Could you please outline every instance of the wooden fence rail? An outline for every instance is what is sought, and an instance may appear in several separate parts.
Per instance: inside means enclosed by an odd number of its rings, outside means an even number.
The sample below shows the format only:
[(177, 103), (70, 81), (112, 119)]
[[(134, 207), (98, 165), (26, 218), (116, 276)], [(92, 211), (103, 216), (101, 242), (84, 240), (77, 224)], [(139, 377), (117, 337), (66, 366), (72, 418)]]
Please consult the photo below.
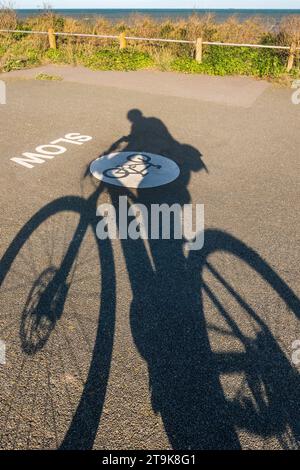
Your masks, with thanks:
[(119, 35), (105, 35), (93, 34), (77, 33), (55, 32), (51, 29), (48, 31), (28, 31), (18, 30), (0, 29), (0, 33), (16, 33), (27, 34), (48, 35), (50, 48), (55, 49), (56, 47), (56, 36), (71, 37), (78, 37), (100, 39), (107, 39), (118, 40), (120, 43), (120, 49), (125, 49), (127, 45), (127, 41), (136, 41), (164, 43), (190, 44), (195, 46), (196, 52), (196, 60), (200, 63), (202, 62), (203, 54), (203, 45), (213, 46), (259, 48), (264, 49), (285, 50), (290, 51), (287, 66), (287, 71), (289, 71), (293, 68), (296, 54), (296, 52), (300, 50), (296, 43), (292, 43), (290, 46), (253, 44), (231, 43), (203, 41), (202, 37), (195, 40), (181, 40), (173, 39), (151, 38), (136, 37), (132, 36), (126, 36), (124, 32)]

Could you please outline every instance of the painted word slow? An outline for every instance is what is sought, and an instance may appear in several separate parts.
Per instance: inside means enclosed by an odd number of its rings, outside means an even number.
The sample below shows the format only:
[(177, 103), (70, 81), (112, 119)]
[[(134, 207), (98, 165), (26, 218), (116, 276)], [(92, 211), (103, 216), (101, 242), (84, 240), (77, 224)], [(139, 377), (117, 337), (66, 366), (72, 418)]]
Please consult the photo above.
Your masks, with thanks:
[[(21, 157), (17, 157), (11, 158), (11, 161), (30, 169), (34, 168), (35, 165), (45, 163), (45, 160), (53, 159), (56, 156), (64, 154), (68, 150), (65, 144), (82, 145), (86, 142), (92, 140), (92, 137), (87, 135), (82, 135), (79, 133), (70, 133), (61, 138), (53, 141), (45, 145), (41, 145), (36, 148), (34, 152), (27, 152), (23, 153)], [(64, 146), (62, 144), (63, 142)]]

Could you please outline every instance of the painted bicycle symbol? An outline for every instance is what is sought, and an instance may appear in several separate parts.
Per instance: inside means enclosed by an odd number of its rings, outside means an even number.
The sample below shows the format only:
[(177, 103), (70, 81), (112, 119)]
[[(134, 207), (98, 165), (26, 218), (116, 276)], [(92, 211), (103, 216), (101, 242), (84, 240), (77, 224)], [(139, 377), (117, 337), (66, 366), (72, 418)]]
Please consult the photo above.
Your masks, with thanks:
[(117, 165), (116, 167), (107, 169), (103, 173), (106, 177), (111, 178), (125, 178), (131, 174), (138, 174), (142, 176), (146, 176), (150, 167), (161, 169), (161, 165), (156, 165), (151, 162), (151, 158), (149, 155), (139, 154), (132, 154), (127, 157), (128, 164), (126, 162), (122, 165)]

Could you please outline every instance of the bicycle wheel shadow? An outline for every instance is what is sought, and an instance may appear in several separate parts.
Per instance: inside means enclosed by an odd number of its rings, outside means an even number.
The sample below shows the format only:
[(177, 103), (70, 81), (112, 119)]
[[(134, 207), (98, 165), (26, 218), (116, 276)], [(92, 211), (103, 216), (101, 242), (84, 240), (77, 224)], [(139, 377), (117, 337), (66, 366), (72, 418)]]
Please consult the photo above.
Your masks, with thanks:
[[(243, 334), (230, 311), (226, 309), (205, 283), (201, 274), (207, 263), (208, 256), (215, 251), (228, 252), (247, 264), (275, 291), (296, 317), (300, 316), (299, 299), (269, 266), (251, 249), (229, 235), (220, 231), (208, 230), (205, 234), (205, 248), (198, 252), (191, 252), (188, 258), (184, 254), (184, 240), (148, 240), (151, 262), (143, 240), (121, 240), (134, 299), (130, 308), (130, 321), (133, 338), (137, 349), (148, 365), (150, 394), (153, 410), (161, 415), (171, 446), (175, 449), (240, 449), (241, 445), (237, 430), (245, 429), (262, 437), (277, 437), (283, 447), (298, 446), (300, 442), (300, 416), (296, 406), (300, 391), (298, 375), (281, 349), (265, 322), (259, 317), (243, 297), (237, 294), (216, 271), (219, 282), (253, 321), (259, 330), (253, 339)], [(124, 151), (156, 153), (174, 159), (182, 171), (176, 181), (163, 187), (151, 189), (137, 189), (134, 193), (126, 188), (116, 189), (110, 186), (108, 190), (118, 216), (120, 195), (130, 196), (133, 204), (143, 204), (151, 214), (151, 204), (185, 204), (192, 201), (188, 186), (192, 173), (206, 169), (200, 152), (173, 139), (165, 125), (156, 118), (145, 118), (139, 110), (132, 110), (127, 114), (132, 126), (130, 135), (120, 139), (109, 148), (107, 153), (114, 151), (125, 142)], [(235, 337), (243, 346), (245, 354), (217, 354), (212, 350), (203, 302), (203, 292), (209, 295), (214, 306), (232, 330)], [(228, 399), (224, 392), (220, 374), (233, 374), (243, 371), (251, 397)], [(282, 436), (285, 432), (290, 434), (289, 444)], [(281, 378), (286, 376), (287, 382), (283, 388)], [(147, 231), (151, 233), (151, 221)]]
[[(86, 369), (86, 381), (82, 383), (82, 393), (60, 445), (60, 449), (87, 449), (92, 448), (98, 428), (105, 397), (111, 362), (112, 347), (114, 335), (115, 309), (115, 277), (114, 262), (110, 240), (100, 240), (96, 237), (95, 230), (97, 222), (96, 214), (97, 200), (104, 188), (100, 185), (96, 185), (87, 199), (79, 196), (67, 196), (52, 201), (33, 215), (17, 234), (0, 261), (0, 289), (11, 271), (13, 279), (17, 273), (14, 264), (17, 259), (23, 270), (22, 276), (24, 279), (26, 271), (24, 267), (28, 260), (23, 251), (27, 244), (29, 245), (28, 255), (33, 259), (40, 255), (41, 245), (44, 249), (41, 264), (50, 264), (40, 273), (36, 271), (37, 263), (34, 272), (35, 278), (27, 295), (27, 299), (21, 313), (19, 328), (20, 349), (24, 352), (22, 359), (41, 357), (46, 346), (52, 339), (54, 355), (50, 360), (57, 364), (56, 354), (62, 354), (57, 343), (59, 338), (57, 331), (62, 330), (62, 338), (67, 346), (66, 354), (74, 358), (74, 350), (72, 344), (67, 341), (65, 326), (62, 326), (66, 302), (69, 296), (77, 266), (78, 255), (87, 232), (91, 227), (90, 244), (94, 240), (94, 250), (93, 257), (100, 265), (101, 278), (98, 282), (100, 292), (98, 320), (95, 334), (84, 328), (78, 315), (78, 310), (74, 311), (74, 320), (77, 327), (76, 334), (77, 348), (89, 341), (91, 336), (94, 341), (91, 345), (91, 360)], [(50, 398), (51, 411), (54, 417), (52, 432), (56, 430), (57, 411), (53, 405), (58, 396), (52, 396), (52, 390), (49, 384), (49, 389), (38, 391), (41, 396), (45, 395), (45, 416), (47, 412), (47, 402)], [(36, 233), (45, 235), (45, 240), (52, 245), (49, 251), (39, 241), (37, 245), (32, 245), (32, 235)], [(60, 214), (63, 218), (74, 217), (75, 225), (68, 226), (70, 220), (56, 228), (52, 218)], [(46, 351), (43, 359), (48, 372), (48, 381), (55, 380), (56, 367), (51, 373), (52, 363), (48, 363), (49, 351)], [(53, 251), (57, 246), (61, 260), (55, 267), (53, 259), (54, 255)], [(76, 360), (72, 366), (80, 378), (84, 377)], [(13, 402), (15, 391), (12, 390), (9, 409), (21, 405)], [(9, 324), (8, 333), (12, 339), (18, 332)], [(58, 368), (59, 377), (65, 371), (63, 362)], [(68, 396), (68, 390), (66, 385), (62, 392)], [(95, 313), (97, 316), (97, 299), (95, 299)], [(36, 433), (43, 435), (41, 429), (36, 429)], [(50, 226), (44, 227), (50, 218)], [(28, 393), (36, 393), (28, 389)], [(15, 382), (14, 389), (19, 385)], [(1, 433), (1, 446), (3, 434)]]
[[(190, 268), (194, 276), (195, 288), (200, 285), (202, 293), (202, 313), (204, 304), (203, 297), (207, 297), (215, 310), (222, 318), (222, 322), (229, 327), (221, 332), (227, 335), (231, 334), (242, 346), (243, 352), (219, 352), (214, 355), (216, 370), (219, 376), (223, 374), (242, 374), (246, 389), (227, 400), (228, 418), (236, 429), (267, 439), (276, 439), (276, 445), (286, 449), (300, 449), (300, 416), (299, 407), (295, 404), (299, 401), (300, 391), (299, 373), (291, 364), (290, 351), (280, 345), (282, 331), (277, 331), (276, 322), (291, 324), (292, 341), (299, 335), (300, 303), (299, 298), (258, 253), (231, 235), (221, 230), (206, 230), (204, 249), (200, 252), (192, 252), (190, 258)], [(264, 301), (272, 303), (275, 298), (278, 311), (270, 310), (274, 317), (269, 318), (263, 307), (259, 307), (259, 302), (247, 301), (248, 292), (244, 285), (240, 289), (228, 280), (210, 260), (216, 253), (222, 253), (222, 259), (231, 254), (242, 265), (241, 272), (249, 275), (249, 271), (253, 271), (257, 289), (255, 295), (268, 291)], [(217, 286), (211, 287), (210, 282), (206, 280), (205, 270), (217, 281)], [(254, 334), (245, 333), (247, 320), (252, 323)], [(219, 292), (225, 290), (231, 301), (227, 306), (225, 297)], [(282, 311), (285, 316), (284, 320), (279, 317)], [(239, 319), (237, 311), (243, 313)], [(221, 342), (225, 345), (228, 337)], [(211, 326), (207, 323), (207, 332)], [(237, 305), (236, 311), (233, 302)], [(245, 283), (249, 282), (246, 277)]]

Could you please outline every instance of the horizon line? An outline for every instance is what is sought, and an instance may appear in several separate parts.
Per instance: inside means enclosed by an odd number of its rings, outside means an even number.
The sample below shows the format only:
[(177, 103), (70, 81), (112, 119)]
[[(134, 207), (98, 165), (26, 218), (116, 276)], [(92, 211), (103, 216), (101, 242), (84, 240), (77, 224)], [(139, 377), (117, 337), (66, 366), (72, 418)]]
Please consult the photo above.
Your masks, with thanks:
[[(72, 8), (59, 8), (53, 7), (55, 8), (49, 8), (49, 10), (83, 10), (81, 9), (88, 10), (116, 10), (120, 11), (121, 10), (125, 11), (132, 10), (159, 10), (157, 11), (164, 10), (180, 10), (185, 11), (192, 10), (197, 11), (212, 10), (216, 11), (217, 10), (223, 11), (234, 10), (239, 11), (243, 10), (248, 11), (255, 11), (259, 10), (266, 11), (272, 11), (276, 10), (281, 11), (289, 11), (291, 10), (296, 11), (300, 11), (300, 8), (138, 8), (134, 7), (130, 8), (94, 8), (90, 7), (86, 8), (82, 7)], [(31, 8), (11, 8), (14, 10), (47, 10), (47, 8), (42, 8), (35, 7)]]

